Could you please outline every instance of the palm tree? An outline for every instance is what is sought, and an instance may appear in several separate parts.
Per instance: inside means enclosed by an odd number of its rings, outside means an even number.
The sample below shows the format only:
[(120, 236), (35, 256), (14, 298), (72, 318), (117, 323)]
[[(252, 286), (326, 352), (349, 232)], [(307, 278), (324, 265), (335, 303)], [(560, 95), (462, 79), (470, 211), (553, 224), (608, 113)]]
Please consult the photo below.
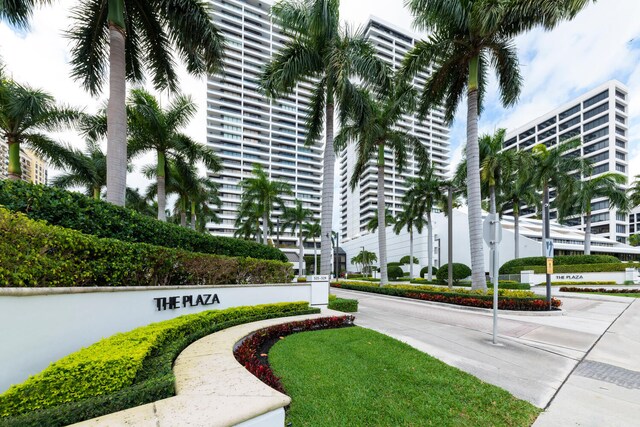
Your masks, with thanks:
[[(195, 166), (186, 162), (179, 158), (171, 158), (166, 162), (164, 170), (166, 177), (165, 185), (166, 190), (166, 194), (174, 194), (178, 196), (173, 210), (173, 214), (180, 217), (180, 225), (186, 228), (187, 224), (186, 219), (189, 202), (189, 196), (193, 190), (198, 184), (198, 175)], [(142, 171), (145, 176), (150, 179), (157, 178), (158, 169), (157, 164), (153, 164), (145, 166)], [(147, 188), (146, 197), (149, 199), (157, 198), (158, 194), (158, 181), (154, 182)], [(166, 221), (166, 211), (164, 216)]]
[(292, 194), (289, 184), (279, 181), (273, 181), (269, 179), (268, 174), (264, 170), (260, 164), (255, 164), (252, 172), (253, 176), (245, 179), (241, 181), (242, 193), (241, 205), (253, 205), (256, 213), (262, 218), (263, 244), (267, 244), (267, 233), (270, 228), (270, 215), (273, 209), (277, 208), (284, 211), (284, 201), (281, 196)]
[(88, 140), (84, 151), (76, 150), (69, 147), (70, 156), (62, 160), (65, 164), (65, 172), (57, 176), (50, 181), (53, 186), (64, 188), (77, 187), (85, 187), (85, 191), (87, 195), (99, 201), (103, 189), (106, 185), (106, 156), (96, 141)]
[[(261, 207), (257, 204), (251, 203), (245, 202), (240, 203), (235, 223), (234, 224), (235, 229), (234, 233), (234, 237), (248, 240), (254, 238), (258, 243), (261, 242), (261, 238), (262, 230), (260, 226), (260, 222), (262, 218)], [(272, 229), (272, 222), (268, 221), (268, 228), (270, 232)]]
[(609, 210), (616, 208), (622, 212), (628, 211), (629, 204), (625, 190), (621, 187), (627, 183), (627, 177), (618, 173), (608, 172), (588, 179), (577, 181), (577, 187), (572, 186), (559, 188), (557, 200), (559, 199), (559, 218), (565, 218), (572, 214), (585, 215), (585, 230), (584, 255), (590, 255), (591, 237), (592, 200), (598, 198), (607, 198), (609, 201)]
[(304, 255), (303, 234), (303, 226), (308, 219), (313, 216), (311, 210), (304, 207), (301, 201), (296, 199), (293, 207), (285, 207), (282, 217), (283, 223), (283, 228), (290, 228), (295, 236), (296, 229), (298, 231), (299, 245), (299, 266), (298, 273), (301, 277), (304, 273), (303, 266)]
[(569, 153), (580, 146), (580, 139), (575, 139), (560, 144), (552, 149), (548, 149), (544, 144), (537, 144), (532, 149), (533, 172), (532, 181), (536, 187), (543, 195), (543, 205), (544, 223), (542, 241), (544, 246), (544, 240), (550, 237), (550, 232), (546, 226), (549, 216), (549, 191), (551, 187), (567, 190), (558, 193), (555, 202), (559, 209), (559, 217), (568, 210), (563, 208), (568, 205), (567, 199), (572, 197), (572, 193), (577, 187), (581, 175), (586, 176), (591, 175), (591, 168), (589, 162), (579, 156), (572, 155)]
[[(480, 179), (482, 199), (488, 196), (489, 202), (489, 213), (493, 215), (497, 214), (496, 203), (496, 197), (501, 194), (504, 188), (509, 185), (508, 181), (514, 179), (514, 173), (524, 172), (525, 168), (524, 160), (526, 157), (513, 150), (509, 150), (503, 151), (504, 143), (504, 138), (506, 133), (506, 129), (499, 129), (492, 135), (484, 135), (479, 138), (478, 142), (480, 169)], [(456, 181), (461, 183), (466, 181), (468, 169), (467, 160), (465, 158), (458, 166), (456, 173)]]
[[(371, 217), (369, 221), (367, 222), (366, 227), (367, 231), (374, 232), (378, 229), (378, 215)], [(385, 226), (393, 225), (395, 222), (395, 218), (389, 209), (385, 207), (384, 222)]]
[(195, 230), (203, 232), (207, 222), (221, 223), (217, 211), (211, 208), (211, 205), (215, 205), (219, 209), (223, 205), (219, 196), (217, 184), (207, 177), (198, 177), (195, 187), (191, 189), (189, 196), (191, 228)]
[(3, 0), (0, 4), (0, 21), (5, 21), (18, 29), (26, 29), (29, 25), (29, 21), (36, 6), (43, 5), (47, 5), (51, 3), (51, 0)]
[(633, 183), (630, 187), (628, 191), (629, 191), (629, 197), (630, 207), (633, 207), (640, 206), (640, 175), (636, 175)]
[(307, 222), (303, 224), (303, 235), (306, 243), (310, 239), (312, 239), (314, 252), (314, 275), (317, 274), (317, 251), (316, 238), (321, 237), (321, 225), (317, 220), (312, 222)]
[(410, 258), (409, 262), (410, 268), (410, 279), (414, 279), (414, 255), (414, 229), (421, 234), (424, 226), (426, 225), (426, 221), (417, 208), (415, 199), (413, 197), (405, 195), (403, 198), (403, 208), (395, 218), (395, 223), (393, 229), (395, 234), (399, 234), (404, 227), (409, 231), (410, 251)]
[(151, 217), (155, 217), (157, 210), (156, 206), (152, 203), (150, 203), (149, 199), (141, 194), (137, 188), (132, 188), (128, 187), (126, 193), (126, 202), (125, 207), (126, 207), (144, 215)]
[(223, 39), (211, 20), (212, 9), (209, 2), (201, 0), (164, 1), (82, 0), (72, 11), (73, 24), (67, 34), (72, 43), (71, 55), (72, 77), (81, 81), (83, 85), (93, 96), (101, 91), (107, 67), (109, 71), (109, 98), (107, 112), (108, 124), (107, 169), (107, 201), (122, 206), (125, 202), (127, 151), (127, 121), (125, 104), (126, 90), (126, 80), (139, 83), (143, 81), (146, 73), (150, 74), (155, 89), (162, 90), (167, 88), (173, 91), (178, 87), (178, 78), (175, 68), (174, 52), (185, 64), (188, 72), (195, 75), (211, 74), (219, 68), (223, 51)]
[(519, 244), (520, 240), (519, 223), (520, 208), (523, 206), (540, 206), (540, 200), (534, 184), (532, 180), (533, 171), (525, 166), (531, 164), (529, 151), (519, 151), (515, 153), (518, 157), (517, 162), (522, 167), (518, 167), (509, 178), (503, 180), (502, 186), (497, 198), (497, 211), (501, 214), (508, 209), (512, 210), (514, 221), (514, 258), (519, 259)]
[(351, 264), (362, 265), (361, 272), (364, 274), (371, 274), (373, 267), (373, 263), (378, 260), (377, 255), (373, 252), (367, 251), (363, 248), (356, 256), (352, 257)]
[(515, 44), (513, 38), (537, 26), (552, 28), (562, 20), (571, 18), (587, 4), (590, 0), (508, 0), (504, 1), (484, 0), (408, 0), (407, 4), (414, 17), (414, 27), (431, 33), (427, 40), (419, 41), (407, 55), (402, 66), (403, 74), (408, 78), (433, 66), (433, 71), (428, 78), (420, 99), (419, 112), (422, 118), (432, 108), (444, 104), (446, 122), (451, 122), (466, 89), (467, 101), (467, 194), (473, 289), (486, 289), (483, 248), (478, 131), (477, 123), (486, 88), (488, 67), (495, 68), (498, 78), (498, 86), (503, 106), (515, 105), (520, 93), (522, 83)]
[(18, 180), (22, 178), (22, 173), (20, 161), (20, 152), (23, 144), (32, 149), (35, 153), (49, 161), (53, 166), (61, 168), (65, 165), (63, 161), (70, 158), (70, 150), (62, 144), (54, 140), (44, 132), (62, 130), (77, 122), (81, 116), (80, 112), (69, 107), (56, 105), (53, 96), (41, 90), (22, 85), (8, 78), (0, 72), (0, 138), (7, 142), (9, 155), (8, 174), (10, 179)]
[(431, 216), (433, 210), (445, 196), (443, 192), (446, 185), (446, 182), (436, 174), (435, 168), (431, 167), (427, 167), (422, 170), (421, 176), (406, 180), (410, 187), (404, 197), (407, 202), (411, 203), (416, 217), (425, 217), (426, 219), (428, 237), (427, 238), (428, 252), (427, 256), (428, 262), (428, 280), (432, 280), (433, 256), (433, 224)]
[(129, 154), (131, 158), (148, 151), (155, 151), (157, 158), (156, 169), (158, 212), (158, 219), (165, 222), (167, 159), (179, 159), (183, 162), (191, 163), (202, 161), (209, 170), (218, 171), (221, 167), (219, 159), (211, 149), (195, 141), (184, 133), (178, 132), (182, 127), (186, 126), (197, 110), (196, 105), (189, 96), (177, 95), (167, 108), (163, 109), (156, 98), (144, 90), (140, 89), (131, 90), (129, 101)]
[(313, 144), (319, 139), (326, 124), (323, 165), (321, 258), (320, 274), (330, 274), (331, 264), (331, 237), (333, 215), (334, 173), (335, 158), (333, 141), (334, 135), (334, 112), (343, 118), (350, 109), (363, 109), (358, 93), (350, 78), (357, 77), (368, 83), (375, 83), (383, 87), (387, 80), (387, 69), (362, 32), (352, 33), (340, 27), (339, 10), (339, 0), (286, 0), (275, 3), (271, 10), (275, 22), (290, 37), (283, 48), (266, 67), (261, 77), (261, 85), (268, 96), (275, 98), (292, 92), (298, 83), (317, 78), (307, 116), (306, 144)]
[(374, 97), (367, 91), (361, 91), (367, 107), (364, 115), (350, 115), (349, 119), (343, 125), (335, 140), (335, 148), (339, 151), (344, 150), (349, 142), (356, 143), (356, 160), (350, 182), (350, 186), (352, 190), (356, 188), (367, 169), (374, 160), (377, 167), (377, 215), (379, 230), (378, 236), (379, 254), (381, 269), (380, 285), (384, 287), (388, 283), (387, 271), (385, 205), (384, 193), (385, 189), (385, 165), (386, 149), (390, 150), (395, 159), (395, 163), (398, 173), (402, 174), (407, 162), (409, 153), (413, 153), (419, 165), (428, 164), (428, 155), (421, 141), (408, 131), (398, 127), (403, 115), (413, 110), (415, 91), (410, 84), (402, 81), (391, 85), (390, 90), (379, 93)]

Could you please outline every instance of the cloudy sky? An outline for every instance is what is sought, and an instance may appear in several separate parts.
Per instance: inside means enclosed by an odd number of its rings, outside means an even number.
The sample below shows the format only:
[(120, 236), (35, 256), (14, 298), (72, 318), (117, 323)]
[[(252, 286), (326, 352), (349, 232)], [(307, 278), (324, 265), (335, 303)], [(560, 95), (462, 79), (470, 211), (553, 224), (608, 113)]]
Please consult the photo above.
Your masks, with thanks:
[[(524, 85), (519, 104), (506, 110), (500, 105), (495, 80), (493, 76), (486, 100), (485, 110), (480, 120), (480, 132), (491, 132), (499, 127), (512, 128), (522, 125), (607, 80), (616, 79), (627, 85), (630, 91), (630, 168), (632, 174), (640, 174), (640, 147), (637, 140), (640, 130), (640, 40), (640, 0), (601, 0), (587, 7), (573, 22), (564, 23), (551, 32), (533, 31), (516, 39)], [(94, 99), (70, 78), (69, 45), (63, 33), (70, 26), (69, 11), (80, 0), (58, 0), (54, 6), (37, 10), (29, 32), (17, 32), (0, 22), (0, 54), (8, 71), (16, 80), (46, 89), (62, 102), (95, 111), (106, 98)], [(341, 17), (352, 25), (363, 25), (372, 14), (402, 28), (411, 29), (411, 16), (403, 6), (403, 0), (342, 0)], [(185, 75), (181, 79), (183, 92), (192, 95), (200, 107), (197, 116), (186, 131), (195, 138), (205, 142), (205, 81)], [(453, 166), (459, 161), (465, 134), (464, 110), (460, 109), (451, 130), (452, 162)], [(143, 188), (147, 183), (137, 172), (128, 179), (132, 186)], [(70, 135), (65, 135), (65, 139), (81, 147), (83, 141)], [(137, 168), (151, 161), (149, 157), (136, 160)]]

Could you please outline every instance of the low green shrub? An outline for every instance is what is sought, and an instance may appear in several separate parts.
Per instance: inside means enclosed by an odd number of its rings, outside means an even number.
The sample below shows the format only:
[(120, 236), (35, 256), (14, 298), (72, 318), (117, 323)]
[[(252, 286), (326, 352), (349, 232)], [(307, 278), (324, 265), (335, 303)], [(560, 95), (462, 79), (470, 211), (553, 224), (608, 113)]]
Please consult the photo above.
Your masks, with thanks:
[(399, 279), (397, 278), (403, 277), (403, 272), (402, 268), (397, 265), (390, 265), (387, 274), (389, 279), (392, 280)]
[[(617, 257), (604, 255), (568, 255), (554, 257), (554, 269), (559, 266), (594, 264), (605, 264), (622, 263)], [(546, 269), (546, 257), (529, 257), (514, 259), (506, 262), (500, 267), (499, 272), (501, 274), (519, 274), (521, 271), (532, 270), (531, 266), (540, 266)]]
[(307, 282), (307, 278), (303, 276), (299, 276), (301, 277), (297, 277), (296, 281), (299, 283), (305, 283)]
[[(453, 282), (457, 284), (457, 283), (471, 275), (471, 269), (467, 265), (460, 263), (452, 263), (452, 270)], [(436, 276), (439, 282), (443, 283), (448, 280), (448, 264), (445, 264), (437, 270)]]
[(432, 280), (430, 281), (426, 279), (422, 278), (416, 278), (411, 280), (410, 279), (410, 283), (417, 284), (436, 284), (438, 283), (437, 280)]
[(358, 306), (358, 301), (354, 299), (350, 299), (340, 298), (334, 295), (329, 295), (329, 301), (328, 308), (334, 310), (345, 312), (357, 312)]
[(615, 294), (640, 294), (640, 289), (618, 289), (596, 288), (590, 288), (568, 287), (561, 287), (558, 291), (565, 292), (590, 293), (595, 293), (602, 294), (600, 293)]
[(138, 328), (128, 332), (114, 335), (55, 362), (39, 374), (31, 377), (23, 383), (12, 387), (0, 396), (0, 425), (23, 426), (31, 425), (44, 426), (65, 425), (146, 403), (173, 395), (175, 388), (171, 367), (174, 359), (186, 346), (200, 338), (221, 329), (235, 325), (273, 317), (282, 317), (320, 311), (309, 307), (307, 302), (293, 302), (214, 310), (192, 314)]
[[(552, 286), (578, 286), (583, 285), (581, 286), (590, 285), (617, 285), (616, 281), (591, 281), (587, 282), (573, 281), (558, 281), (554, 282), (550, 282)], [(546, 285), (546, 282), (542, 282), (537, 285)]]
[(191, 252), (141, 243), (132, 243), (86, 235), (74, 230), (49, 225), (43, 221), (35, 221), (20, 213), (12, 213), (0, 207), (0, 286), (49, 287), (116, 286), (199, 285), (262, 283), (281, 283), (290, 281), (290, 264), (278, 261), (247, 258), (236, 258)]
[[(600, 272), (618, 272), (625, 271), (626, 268), (640, 268), (640, 263), (609, 263), (605, 264), (588, 264), (566, 265), (554, 265), (554, 273), (558, 274), (561, 273), (577, 273)], [(546, 266), (526, 266), (521, 268), (524, 270), (531, 270), (538, 274), (544, 274), (546, 271)]]
[[(499, 281), (498, 286), (499, 289), (509, 289), (524, 290), (528, 290), (532, 287), (526, 283), (520, 283), (512, 281)], [(473, 285), (469, 282), (458, 282), (455, 286), (466, 287), (470, 287)], [(493, 288), (493, 283), (487, 281), (487, 288)]]
[(287, 262), (287, 258), (279, 249), (251, 241), (211, 235), (207, 233), (199, 233), (193, 230), (164, 222), (142, 215), (132, 210), (90, 198), (81, 194), (57, 188), (31, 184), (22, 181), (0, 180), (0, 204), (12, 211), (24, 213), (33, 219), (46, 221), (50, 224), (77, 230), (85, 234), (131, 242), (145, 243), (196, 252), (229, 256), (250, 257), (257, 259), (267, 259)]
[[(425, 278), (428, 277), (428, 266), (424, 266), (420, 271), (420, 276), (421, 278)], [(436, 267), (432, 267), (432, 276), (435, 277), (437, 273), (438, 269)]]

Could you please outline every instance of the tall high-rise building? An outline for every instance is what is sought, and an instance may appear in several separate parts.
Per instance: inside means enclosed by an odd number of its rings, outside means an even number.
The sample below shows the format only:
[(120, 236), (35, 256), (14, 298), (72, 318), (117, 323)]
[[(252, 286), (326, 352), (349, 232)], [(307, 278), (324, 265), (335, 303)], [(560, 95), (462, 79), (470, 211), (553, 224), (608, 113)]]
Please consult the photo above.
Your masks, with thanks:
[[(606, 172), (617, 172), (629, 177), (628, 156), (628, 89), (620, 82), (611, 80), (591, 90), (571, 101), (507, 133), (505, 137), (505, 149), (514, 149), (527, 150), (538, 144), (544, 144), (550, 149), (565, 141), (580, 137), (581, 145), (567, 154), (586, 158), (592, 162), (593, 170), (591, 177), (581, 177), (586, 180)], [(591, 201), (592, 216), (591, 232), (625, 244), (628, 234), (627, 216), (614, 209), (609, 209), (609, 201), (605, 198), (596, 198)], [(568, 219), (566, 223), (582, 230), (585, 226), (585, 219), (583, 215)], [(530, 207), (521, 212), (523, 217), (530, 217), (535, 215), (534, 209)], [(550, 216), (552, 220), (557, 218), (557, 212), (551, 209)], [(551, 196), (555, 196), (555, 191), (551, 191)]]
[[(377, 166), (373, 160), (364, 173), (358, 186), (352, 191), (349, 185), (357, 151), (352, 143), (340, 156), (339, 168), (340, 238), (345, 242), (367, 233), (367, 224), (377, 213)], [(420, 121), (415, 114), (405, 114), (398, 126), (420, 139), (428, 151), (433, 166), (439, 176), (445, 178), (449, 165), (449, 127), (445, 125), (443, 109), (437, 108), (429, 113), (424, 121)], [(366, 34), (379, 56), (394, 70), (398, 69), (405, 55), (414, 45), (418, 38), (407, 31), (398, 28), (378, 18), (371, 17), (366, 27)], [(416, 177), (418, 166), (412, 157), (408, 162), (405, 169), (401, 174), (396, 167), (394, 157), (390, 149), (385, 149), (385, 203), (393, 216), (402, 210), (402, 199), (407, 189), (406, 181), (408, 177)], [(428, 75), (422, 71), (415, 77), (413, 82), (418, 91), (422, 91)]]
[[(220, 29), (227, 41), (224, 59), (224, 71), (209, 77), (207, 84), (207, 142), (216, 151), (222, 162), (222, 170), (218, 173), (209, 173), (210, 178), (219, 184), (222, 209), (220, 224), (209, 224), (208, 228), (214, 234), (231, 236), (235, 230), (234, 225), (241, 197), (240, 180), (251, 176), (253, 165), (261, 164), (272, 179), (287, 182), (293, 190), (293, 195), (284, 197), (288, 205), (292, 204), (294, 199), (302, 201), (304, 206), (312, 211), (315, 218), (319, 220), (322, 176), (322, 145), (320, 141), (312, 146), (305, 146), (306, 129), (305, 118), (314, 86), (311, 82), (300, 84), (290, 96), (275, 100), (268, 99), (259, 89), (259, 76), (262, 69), (284, 45), (286, 37), (270, 17), (270, 4), (264, 1), (252, 0), (212, 0), (214, 24)], [(283, 230), (279, 224), (280, 210), (271, 215), (274, 223), (273, 240), (279, 239), (282, 246), (295, 246), (296, 239), (289, 230)]]
[[(21, 148), (20, 153), (20, 160), (22, 175), (22, 179), (25, 181), (37, 184), (47, 184), (47, 165), (45, 161), (35, 153), (32, 150)], [(0, 179), (8, 179), (8, 170), (9, 160), (7, 144), (0, 144)]]

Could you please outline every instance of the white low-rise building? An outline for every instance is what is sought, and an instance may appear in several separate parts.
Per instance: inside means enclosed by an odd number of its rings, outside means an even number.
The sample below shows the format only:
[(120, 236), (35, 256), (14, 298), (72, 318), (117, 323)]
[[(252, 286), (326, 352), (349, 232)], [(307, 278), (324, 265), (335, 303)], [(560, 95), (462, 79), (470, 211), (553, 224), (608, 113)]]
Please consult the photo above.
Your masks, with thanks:
[[(584, 253), (584, 231), (552, 222), (550, 226), (551, 237), (554, 242), (554, 255), (576, 255)], [(529, 218), (519, 218), (519, 257), (543, 256), (542, 239), (542, 221)], [(453, 262), (463, 263), (470, 266), (469, 229), (466, 209), (455, 209), (453, 213)], [(640, 247), (634, 247), (597, 235), (591, 235), (591, 254), (613, 255), (624, 261), (640, 260)], [(377, 232), (366, 232), (341, 242), (341, 247), (347, 254), (347, 271), (357, 271), (357, 266), (351, 263), (351, 259), (364, 249), (378, 254), (378, 237)], [(442, 213), (433, 213), (434, 250), (433, 265), (437, 267), (448, 263), (447, 217)], [(396, 236), (392, 227), (387, 227), (387, 257), (389, 262), (397, 262), (404, 256), (410, 254), (409, 235), (406, 229)], [(512, 216), (505, 216), (501, 219), (502, 231), (502, 240), (499, 246), (500, 265), (515, 258), (514, 220)], [(414, 266), (414, 274), (418, 276), (420, 269), (427, 265), (427, 231), (425, 227), (422, 234), (414, 232), (414, 255), (420, 262)], [(488, 245), (484, 252), (485, 260), (485, 271), (490, 269)]]

